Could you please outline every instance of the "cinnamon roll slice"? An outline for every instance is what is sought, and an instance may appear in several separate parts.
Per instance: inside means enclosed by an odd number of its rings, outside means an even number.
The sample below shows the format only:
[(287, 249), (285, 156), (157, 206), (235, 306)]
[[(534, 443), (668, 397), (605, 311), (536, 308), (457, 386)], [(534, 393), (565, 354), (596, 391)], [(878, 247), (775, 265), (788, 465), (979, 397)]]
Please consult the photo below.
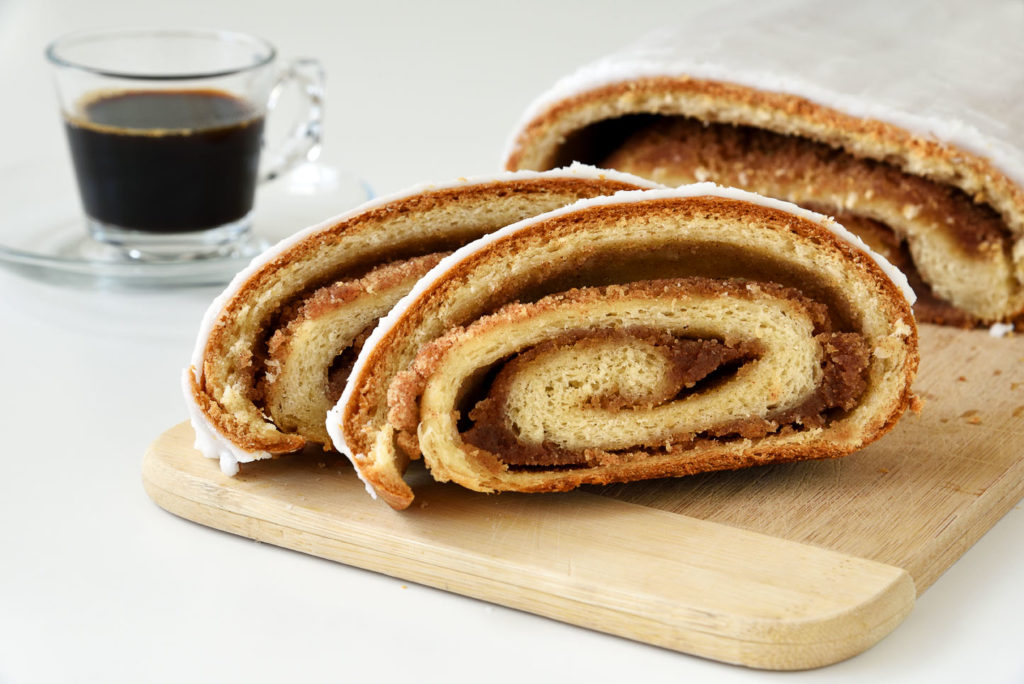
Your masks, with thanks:
[(786, 203), (706, 183), (676, 189), (626, 193), (585, 201), (512, 225), (460, 249), (434, 267), (382, 321), (366, 342), (326, 426), (335, 444), (348, 453), (369, 489), (397, 509), (408, 506), (414, 495), (402, 478), (409, 461), (422, 457), (434, 478), (481, 491), (559, 492), (584, 484), (601, 484), (848, 454), (888, 432), (913, 400), (910, 388), (918, 364), (917, 336), (906, 279), (887, 262), (830, 219)]
[(309, 443), (332, 447), (323, 423), (327, 412), (337, 400), (360, 347), (381, 317), (448, 252), (505, 225), (586, 198), (657, 185), (629, 175), (579, 166), (545, 173), (523, 172), (421, 187), (377, 200), (295, 235), (254, 260), (211, 305), (201, 327), (190, 368), (183, 374), (184, 390), (200, 452), (219, 459), (223, 470), (231, 475), (237, 471), (237, 464), (297, 450)]
[[(920, 297), (918, 320), (967, 327), (1024, 319), (1024, 136), (1018, 123), (1024, 114), (1024, 98), (1014, 97), (1024, 85), (1018, 65), (1024, 62), (1024, 13), (1006, 6), (983, 18), (965, 8), (939, 16), (928, 3), (908, 3), (901, 19), (883, 22), (853, 6), (839, 10), (809, 1), (766, 8), (758, 22), (740, 22), (716, 9), (673, 31), (656, 34), (634, 47), (587, 66), (559, 82), (532, 105), (514, 135), (505, 161), (508, 169), (542, 169), (576, 160), (627, 171), (670, 185), (706, 180), (743, 188), (833, 215), (856, 234), (886, 242)], [(841, 37), (822, 45), (821, 36)], [(906, 31), (908, 26), (935, 28)]]

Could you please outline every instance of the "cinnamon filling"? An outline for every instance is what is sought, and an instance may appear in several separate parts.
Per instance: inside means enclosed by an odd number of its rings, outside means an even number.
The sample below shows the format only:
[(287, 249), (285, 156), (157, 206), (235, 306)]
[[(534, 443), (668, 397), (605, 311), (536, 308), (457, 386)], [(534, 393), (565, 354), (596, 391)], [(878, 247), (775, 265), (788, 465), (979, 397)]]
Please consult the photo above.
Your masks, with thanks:
[[(907, 276), (909, 284), (918, 297), (913, 307), (917, 321), (966, 328), (972, 328), (981, 325), (981, 321), (976, 317), (954, 306), (947, 301), (935, 295), (930, 285), (923, 280), (914, 264), (906, 244), (885, 224), (855, 214), (844, 212), (838, 212), (834, 214), (837, 221), (862, 238), (872, 250), (879, 253)], [(828, 213), (828, 209), (808, 203), (807, 208), (824, 213)]]
[(376, 321), (356, 336), (351, 345), (335, 358), (328, 370), (328, 399), (335, 404), (339, 400), (356, 361), (366, 341), (376, 325)]
[(694, 180), (713, 180), (758, 190), (768, 187), (808, 189), (820, 197), (831, 196), (841, 200), (829, 213), (851, 207), (845, 200), (852, 194), (856, 201), (883, 197), (896, 202), (909, 214), (927, 216), (937, 223), (946, 224), (962, 248), (969, 253), (1003, 246), (1010, 234), (999, 214), (989, 205), (976, 202), (961, 189), (907, 173), (888, 163), (857, 157), (826, 144), (748, 126), (706, 123), (684, 117), (638, 117), (636, 132), (623, 141), (619, 149), (602, 161), (614, 169), (635, 165), (689, 175)]
[[(505, 364), (497, 374), (486, 397), (478, 401), (468, 415), (470, 425), (460, 433), (464, 442), (495, 455), (500, 461), (514, 469), (534, 469), (587, 466), (606, 454), (596, 449), (570, 450), (551, 443), (529, 444), (520, 441), (505, 419), (505, 408), (511, 383), (538, 356), (556, 349), (571, 349), (596, 338), (631, 336), (645, 341), (661, 352), (670, 363), (670, 371), (663, 387), (656, 392), (638, 399), (618, 394), (591, 398), (587, 407), (611, 411), (626, 411), (684, 399), (688, 395), (704, 391), (729, 378), (745, 364), (757, 361), (761, 351), (758, 343), (679, 338), (666, 333), (636, 329), (616, 332), (591, 332), (571, 333), (523, 352)], [(822, 379), (814, 392), (795, 408), (772, 415), (728, 422), (703, 432), (675, 435), (666, 443), (638, 445), (629, 451), (663, 452), (689, 449), (702, 439), (757, 438), (782, 430), (824, 426), (835, 413), (854, 408), (867, 386), (868, 349), (860, 334), (823, 332), (815, 336), (823, 350)]]
[(935, 295), (917, 272), (905, 243), (890, 227), (865, 216), (861, 211), (882, 199), (891, 206), (899, 207), (904, 217), (943, 227), (966, 257), (985, 258), (995, 252), (1009, 252), (1011, 234), (1001, 217), (990, 205), (975, 201), (960, 189), (904, 172), (892, 164), (857, 157), (822, 143), (752, 127), (702, 122), (679, 116), (635, 115), (597, 124), (579, 132), (576, 139), (567, 143), (579, 160), (635, 173), (670, 185), (705, 180), (746, 188), (763, 194), (790, 199), (822, 213), (836, 216), (838, 221), (877, 248), (870, 237), (884, 231), (889, 249), (879, 250), (907, 275), (919, 299), (914, 309), (919, 321), (974, 328), (980, 320)]

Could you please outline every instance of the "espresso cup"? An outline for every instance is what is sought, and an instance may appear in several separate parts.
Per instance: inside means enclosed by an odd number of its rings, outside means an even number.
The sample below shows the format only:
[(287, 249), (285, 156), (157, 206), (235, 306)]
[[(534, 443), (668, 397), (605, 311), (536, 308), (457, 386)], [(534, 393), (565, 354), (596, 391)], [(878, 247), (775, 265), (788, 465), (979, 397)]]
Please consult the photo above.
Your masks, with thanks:
[[(142, 261), (174, 261), (236, 256), (251, 243), (251, 216), (256, 186), (314, 155), (320, 144), (324, 75), (318, 62), (304, 58), (280, 67), (274, 47), (260, 38), (227, 31), (175, 30), (116, 30), (74, 33), (50, 43), (45, 53), (52, 64), (66, 132), (88, 230), (94, 240), (117, 249), (127, 259)], [(265, 121), (283, 89), (294, 84), (304, 96), (305, 110), (286, 141), (260, 161)]]

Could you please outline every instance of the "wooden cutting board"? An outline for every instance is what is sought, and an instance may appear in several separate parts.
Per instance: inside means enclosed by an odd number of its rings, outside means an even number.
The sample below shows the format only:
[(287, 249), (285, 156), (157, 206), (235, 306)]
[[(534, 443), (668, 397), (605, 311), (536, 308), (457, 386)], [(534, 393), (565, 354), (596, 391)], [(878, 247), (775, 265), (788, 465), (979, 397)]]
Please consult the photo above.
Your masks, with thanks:
[(411, 510), (399, 513), (368, 497), (347, 461), (312, 451), (288, 459), (244, 465), (240, 475), (231, 479), (192, 449), (192, 430), (185, 422), (156, 439), (144, 458), (143, 481), (150, 498), (168, 511), (214, 528), (609, 633), (723, 661), (770, 669), (803, 669), (834, 663), (867, 649), (900, 623), (919, 595), (1024, 495), (1024, 338), (994, 339), (984, 331), (967, 332), (922, 326), (922, 368), (915, 389), (926, 402), (921, 415), (907, 415), (892, 433), (862, 452), (842, 459), (782, 465), (546, 495), (483, 495), (430, 481), (424, 472), (413, 473), (417, 497)]

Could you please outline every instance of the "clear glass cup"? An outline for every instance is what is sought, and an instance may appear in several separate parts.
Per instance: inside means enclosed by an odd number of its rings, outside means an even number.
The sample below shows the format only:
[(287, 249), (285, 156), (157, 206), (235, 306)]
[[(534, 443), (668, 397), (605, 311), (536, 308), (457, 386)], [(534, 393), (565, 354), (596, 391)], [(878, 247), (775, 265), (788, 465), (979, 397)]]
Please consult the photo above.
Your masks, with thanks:
[[(242, 255), (253, 249), (251, 218), (256, 185), (314, 157), (320, 146), (324, 84), (323, 70), (316, 60), (302, 59), (279, 66), (275, 47), (260, 38), (227, 31), (180, 29), (130, 29), (73, 33), (50, 43), (45, 53), (54, 69), (56, 85), (88, 231), (93, 240), (136, 262), (188, 261)], [(304, 98), (303, 111), (286, 140), (272, 150), (263, 150), (264, 121), (284, 88), (296, 85)]]

